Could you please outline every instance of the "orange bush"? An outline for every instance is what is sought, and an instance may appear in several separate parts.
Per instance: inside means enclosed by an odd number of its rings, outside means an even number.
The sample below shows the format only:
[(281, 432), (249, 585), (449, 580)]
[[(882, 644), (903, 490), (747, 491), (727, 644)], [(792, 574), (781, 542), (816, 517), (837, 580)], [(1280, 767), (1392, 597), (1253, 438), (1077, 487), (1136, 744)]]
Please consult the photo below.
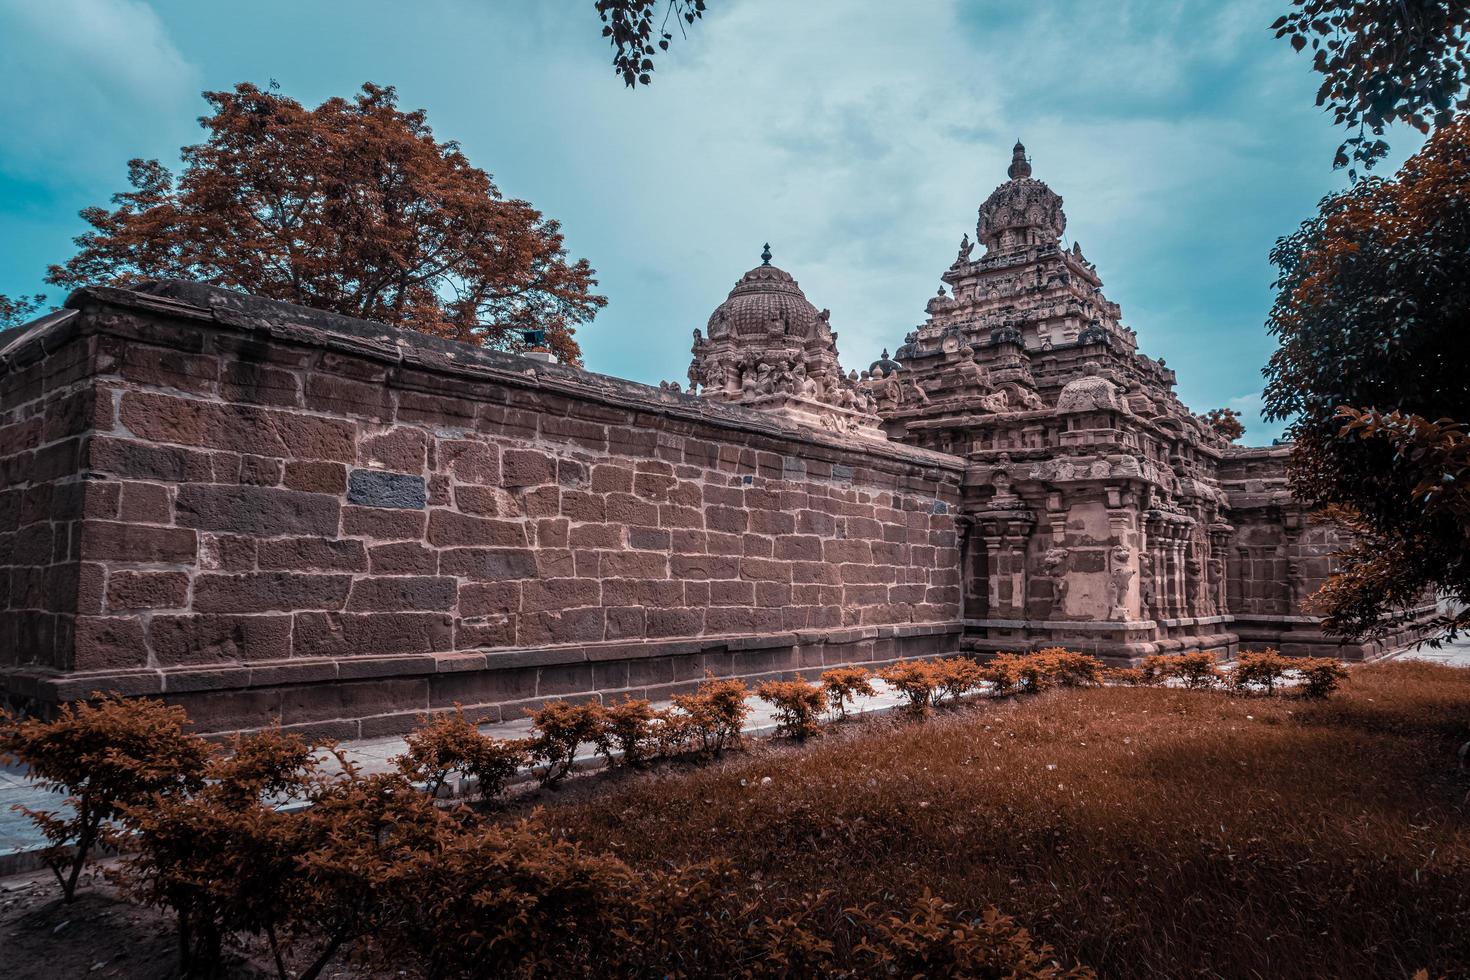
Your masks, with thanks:
[(95, 847), (112, 837), (110, 826), (127, 806), (150, 799), (155, 794), (179, 792), (199, 786), (213, 750), (205, 740), (184, 730), (189, 722), (183, 710), (157, 700), (125, 698), (93, 692), (91, 701), (62, 705), (54, 720), (24, 719), (0, 711), (0, 761), (25, 764), (31, 778), (43, 788), (67, 792), (70, 815), (16, 806), (36, 825), (49, 844), (43, 858), (61, 886), (65, 902), (73, 902), (80, 873)]
[(1217, 667), (1213, 656), (1208, 653), (1196, 651), (1178, 655), (1153, 655), (1146, 658), (1141, 668), (1146, 683), (1156, 684), (1170, 678), (1179, 680), (1185, 688), (1194, 690), (1211, 688), (1224, 680), (1224, 676)]
[(553, 785), (569, 774), (574, 764), (578, 748), (584, 743), (595, 743), (603, 724), (601, 705), (596, 702), (575, 703), (559, 700), (546, 702), (539, 710), (526, 712), (531, 716), (534, 734), (529, 743), (529, 751), (532, 758), (545, 766), (537, 777), (544, 786)]
[(897, 690), (907, 700), (906, 709), (910, 714), (922, 716), (927, 713), (933, 702), (935, 679), (933, 668), (926, 662), (901, 660), (878, 670), (877, 676)]
[(656, 752), (654, 724), (658, 716), (648, 700), (626, 697), (623, 702), (602, 708), (600, 728), (595, 737), (598, 749), (611, 767), (620, 758), (623, 765), (639, 767)]
[(437, 797), (451, 776), (472, 777), (477, 781), (482, 799), (491, 801), (502, 792), (505, 786), (528, 760), (527, 743), (519, 740), (500, 740), (483, 734), (478, 727), (466, 720), (459, 705), (455, 704), (453, 712), (422, 720), (421, 726), (406, 737), (408, 751), (393, 760), (398, 770), (411, 780), (422, 783), (431, 797)]
[(1237, 690), (1247, 690), (1257, 686), (1268, 696), (1274, 694), (1276, 684), (1285, 677), (1293, 667), (1292, 659), (1281, 656), (1273, 647), (1259, 652), (1242, 652), (1228, 675), (1229, 684)]
[(718, 679), (708, 675), (696, 692), (673, 695), (673, 706), (684, 714), (682, 725), (686, 727), (691, 741), (696, 741), (704, 754), (718, 758), (726, 748), (740, 745), (743, 724), (750, 711), (746, 699), (750, 692), (742, 681), (731, 679)]
[(1130, 686), (1139, 686), (1145, 683), (1144, 673), (1140, 668), (1110, 668), (1104, 671), (1104, 680), (1108, 682)]
[(1325, 698), (1337, 688), (1340, 682), (1348, 678), (1348, 671), (1341, 661), (1334, 658), (1316, 658), (1307, 657), (1292, 659), (1292, 666), (1298, 673), (1302, 681), (1302, 696), (1310, 698)]
[(762, 682), (754, 689), (757, 697), (774, 706), (778, 733), (804, 740), (821, 732), (820, 717), (826, 702), (823, 687), (807, 682), (799, 675), (793, 680), (770, 680)]
[(987, 680), (987, 673), (977, 662), (966, 656), (957, 656), (928, 662), (932, 689), (931, 699), (934, 704), (945, 702), (953, 704), (966, 695), (978, 691)]
[(872, 697), (877, 694), (871, 683), (871, 674), (867, 669), (860, 667), (838, 667), (823, 672), (819, 677), (830, 707), (840, 721), (847, 718), (847, 705), (856, 703), (857, 697)]
[(854, 951), (865, 975), (914, 977), (981, 978), (1033, 978), (1037, 980), (1082, 980), (1096, 975), (1086, 968), (1063, 969), (1057, 964), (1053, 948), (1034, 939), (1028, 931), (991, 907), (980, 917), (967, 916), (926, 890), (905, 915), (889, 913), (874, 905), (848, 910), (866, 934)]
[(1103, 663), (1092, 656), (1057, 647), (1040, 650), (1032, 656), (1046, 664), (1048, 671), (1058, 684), (1065, 687), (1097, 686), (1102, 683), (1103, 673)]

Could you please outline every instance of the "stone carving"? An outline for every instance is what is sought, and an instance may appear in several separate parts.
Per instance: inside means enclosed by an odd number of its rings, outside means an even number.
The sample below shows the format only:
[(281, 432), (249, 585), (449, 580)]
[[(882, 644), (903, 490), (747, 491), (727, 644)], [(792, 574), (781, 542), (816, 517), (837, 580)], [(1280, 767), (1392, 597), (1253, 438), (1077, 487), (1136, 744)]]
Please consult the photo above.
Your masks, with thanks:
[(969, 264), (974, 246), (967, 233), (963, 237), (959, 249), (955, 264), (958, 265)]
[(1067, 567), (1068, 561), (1068, 551), (1062, 548), (1051, 548), (1044, 557), (1042, 564), (1043, 573), (1051, 583), (1052, 593), (1051, 619), (1065, 618), (1065, 601), (1068, 589)]
[(1115, 621), (1127, 620), (1128, 616), (1126, 605), (1129, 584), (1134, 574), (1133, 570), (1129, 567), (1129, 551), (1124, 545), (1118, 544), (1109, 552), (1108, 603), (1110, 607), (1109, 618)]
[(1141, 609), (1144, 616), (1150, 617), (1154, 615), (1156, 607), (1156, 585), (1152, 558), (1146, 552), (1139, 555), (1140, 601)]

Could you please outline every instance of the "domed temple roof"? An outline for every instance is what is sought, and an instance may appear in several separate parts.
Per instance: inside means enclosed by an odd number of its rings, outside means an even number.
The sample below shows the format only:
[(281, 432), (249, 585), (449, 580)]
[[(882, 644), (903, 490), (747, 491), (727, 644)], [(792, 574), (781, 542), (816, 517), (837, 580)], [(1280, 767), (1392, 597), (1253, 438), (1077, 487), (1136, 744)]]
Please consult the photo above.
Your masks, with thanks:
[(769, 263), (769, 246), (765, 246), (765, 261), (744, 274), (723, 302), (714, 311), (707, 322), (707, 334), (711, 340), (767, 337), (774, 332), (806, 340), (819, 332), (820, 312), (809, 302), (796, 281), (789, 273)]
[(689, 374), (690, 388), (706, 398), (781, 411), (841, 431), (881, 437), (873, 411), (877, 403), (871, 394), (858, 386), (856, 374), (845, 376), (838, 360), (835, 334), (829, 326), (829, 311), (815, 308), (789, 273), (772, 264), (769, 243), (762, 252), (762, 263), (745, 273), (707, 321), (707, 337), (695, 330)]
[(1058, 243), (1066, 225), (1062, 198), (1043, 182), (1031, 177), (1031, 165), (1019, 140), (1013, 149), (1013, 160), (1007, 172), (1011, 179), (996, 188), (980, 207), (976, 235), (989, 251), (1044, 243)]

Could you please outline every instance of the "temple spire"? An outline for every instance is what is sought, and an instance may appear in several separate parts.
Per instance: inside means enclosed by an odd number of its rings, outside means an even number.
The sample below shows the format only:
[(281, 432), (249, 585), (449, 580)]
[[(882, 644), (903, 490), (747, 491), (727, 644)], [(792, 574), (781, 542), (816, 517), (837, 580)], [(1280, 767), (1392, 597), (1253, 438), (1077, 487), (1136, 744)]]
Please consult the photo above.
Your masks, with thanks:
[(1032, 169), (1023, 144), (1018, 140), (1013, 149), (1013, 158), (1007, 172), (1011, 180), (1030, 177)]
[(761, 254), (762, 261), (762, 265), (769, 266), (771, 262), (772, 255), (768, 241), (763, 247), (763, 250)]

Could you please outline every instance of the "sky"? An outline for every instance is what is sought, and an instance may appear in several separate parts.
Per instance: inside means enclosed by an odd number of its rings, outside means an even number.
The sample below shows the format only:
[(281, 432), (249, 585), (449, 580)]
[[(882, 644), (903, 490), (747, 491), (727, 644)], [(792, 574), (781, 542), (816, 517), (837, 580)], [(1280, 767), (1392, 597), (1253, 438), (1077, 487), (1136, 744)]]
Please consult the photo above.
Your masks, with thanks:
[[(1068, 243), (1079, 241), (1144, 350), (1178, 371), (1180, 398), (1196, 412), (1227, 405), (1245, 413), (1247, 444), (1268, 444), (1281, 427), (1259, 419), (1261, 369), (1275, 346), (1263, 325), (1272, 300), (1269, 249), (1347, 180), (1329, 164), (1342, 135), (1313, 103), (1318, 82), (1307, 60), (1267, 30), (1287, 0), (1112, 0), (709, 0), (709, 13), (660, 57), (653, 85), (630, 92), (614, 74), (592, 0), (257, 0), (247, 5), (175, 0), (0, 0), (0, 293), (62, 295), (42, 283), (47, 264), (66, 260), (83, 225), (76, 212), (125, 189), (128, 158), (155, 157), (177, 168), (179, 147), (200, 140), (201, 91), (277, 80), (283, 93), (307, 104), (354, 92), (365, 81), (397, 86), (404, 108), (424, 108), (439, 138), (456, 140), (507, 196), (525, 199), (562, 224), (571, 256), (589, 258), (610, 305), (578, 332), (587, 368), (648, 383), (684, 379), (692, 337), (767, 243), (817, 307), (830, 308), (845, 366), (862, 368), (915, 327), (979, 205), (1004, 178), (1013, 142), (1024, 140), (1037, 176), (1065, 198)], [(1416, 133), (1395, 131), (1386, 173), (1419, 146)]]

